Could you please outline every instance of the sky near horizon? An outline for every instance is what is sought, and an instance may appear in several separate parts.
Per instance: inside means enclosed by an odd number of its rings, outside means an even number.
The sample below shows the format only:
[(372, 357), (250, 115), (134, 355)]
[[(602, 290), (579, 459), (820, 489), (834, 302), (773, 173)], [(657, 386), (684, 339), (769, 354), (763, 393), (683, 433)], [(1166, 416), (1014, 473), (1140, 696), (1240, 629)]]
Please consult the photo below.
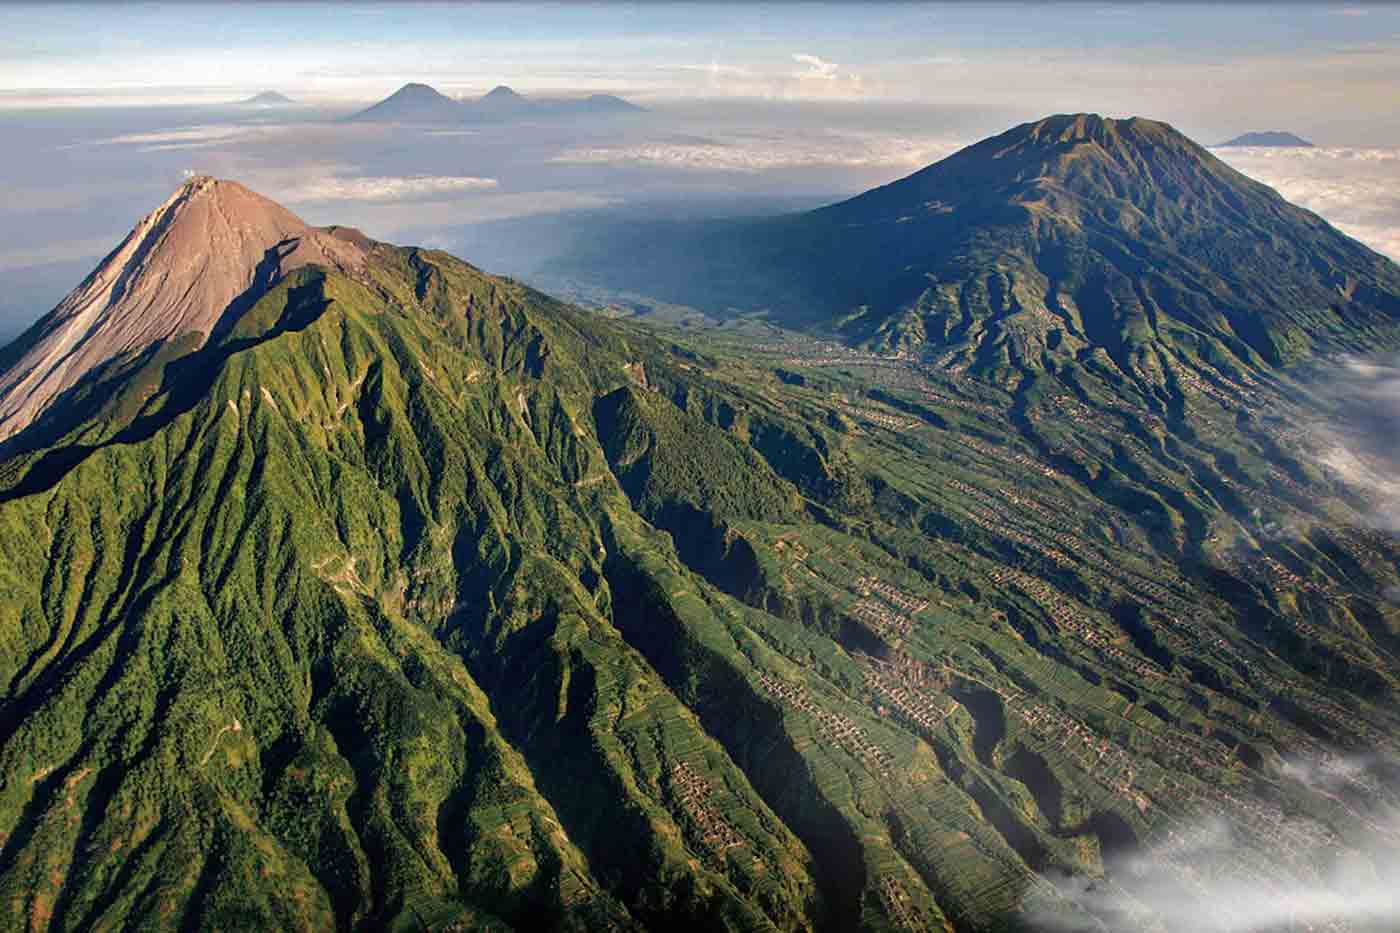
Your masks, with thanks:
[(321, 104), (378, 99), (408, 81), (426, 81), (452, 94), (480, 93), (501, 82), (528, 91), (583, 89), (624, 93), (639, 99), (744, 98), (1023, 108), (1028, 113), (1083, 110), (1152, 116), (1199, 133), (1280, 126), (1342, 145), (1400, 145), (1400, 8), (1386, 4), (1298, 3), (1267, 4), (961, 3), (937, 4), (679, 3), (427, 4), (358, 2), (349, 4), (299, 3), (5, 4), (0, 14), (0, 107), (131, 102), (200, 103), (271, 88)]
[[(1400, 259), (1400, 5), (1324, 3), (603, 3), (10, 3), (0, 2), (0, 185), (0, 344), (45, 312), (190, 171), (237, 179), (318, 223), (350, 223), (389, 241), (439, 246), (498, 271), (532, 278), (573, 235), (593, 235), (595, 221), (665, 214), (773, 213), (828, 203), (908, 174), (978, 139), (1050, 113), (1082, 111), (1161, 118), (1206, 145), (1252, 130), (1287, 129), (1318, 142), (1316, 150), (1218, 150), (1218, 155), (1385, 254)], [(444, 128), (363, 125), (337, 119), (413, 80), (458, 96), (478, 95), (502, 82), (528, 94), (617, 93), (648, 107), (648, 113), (616, 120)], [(268, 113), (230, 108), (229, 103), (271, 88), (309, 106)]]

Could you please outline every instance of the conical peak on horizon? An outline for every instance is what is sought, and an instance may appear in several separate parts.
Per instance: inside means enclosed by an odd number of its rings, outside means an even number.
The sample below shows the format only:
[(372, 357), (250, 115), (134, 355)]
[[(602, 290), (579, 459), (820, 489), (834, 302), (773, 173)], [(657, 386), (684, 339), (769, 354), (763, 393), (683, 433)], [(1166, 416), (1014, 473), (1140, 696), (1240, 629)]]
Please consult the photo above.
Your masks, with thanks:
[(424, 83), (410, 82), (405, 84), (394, 92), (388, 99), (401, 97), (418, 96), (426, 98), (441, 98), (447, 100), (452, 99), (432, 86)]
[(239, 103), (246, 106), (260, 106), (264, 107), (285, 106), (294, 106), (298, 103), (286, 95), (273, 90), (265, 90), (241, 101)]
[(1307, 148), (1315, 148), (1315, 144), (1291, 132), (1279, 130), (1248, 132), (1216, 145), (1223, 147)]
[(252, 290), (265, 288), (292, 270), (309, 264), (345, 270), (362, 264), (368, 242), (357, 230), (313, 228), (286, 208), (236, 182), (201, 174), (186, 178), (164, 202), (140, 220), (111, 254), (72, 292), (16, 342), (21, 351), (12, 365), (0, 375), (0, 440), (19, 432), (44, 412), (52, 402), (99, 367), (114, 361), (132, 360), (153, 345), (191, 334), (200, 345), (210, 337), (235, 301)]
[(383, 99), (353, 115), (348, 119), (390, 122), (454, 122), (476, 118), (497, 120), (514, 115), (541, 117), (580, 115), (604, 115), (641, 111), (645, 109), (613, 94), (595, 93), (582, 97), (530, 97), (502, 84), (477, 97), (452, 97), (425, 83), (411, 81)]
[(474, 100), (498, 99), (503, 100), (524, 100), (525, 96), (506, 85), (498, 85), (476, 98), (464, 97), (456, 97), (446, 94), (429, 84), (421, 82), (410, 82), (403, 85), (379, 103), (391, 100), (409, 98), (419, 98), (425, 100), (438, 100), (461, 104), (469, 103)]

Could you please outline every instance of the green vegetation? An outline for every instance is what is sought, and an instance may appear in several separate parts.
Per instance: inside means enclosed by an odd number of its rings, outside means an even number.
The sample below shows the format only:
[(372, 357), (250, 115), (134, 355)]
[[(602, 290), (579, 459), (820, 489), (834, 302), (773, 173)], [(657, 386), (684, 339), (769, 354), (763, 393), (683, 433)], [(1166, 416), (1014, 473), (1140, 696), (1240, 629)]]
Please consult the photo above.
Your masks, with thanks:
[[(0, 465), (0, 925), (16, 929), (1016, 929), (1028, 901), (1075, 914), (1042, 880), (1055, 871), (1100, 878), (1112, 857), (1203, 814), (1223, 817), (1264, 874), (1305, 869), (1324, 851), (1362, 849), (1378, 790), (1365, 772), (1338, 774), (1339, 793), (1321, 793), (1281, 769), (1284, 755), (1325, 769), (1334, 752), (1392, 750), (1400, 609), (1381, 595), (1400, 580), (1400, 547), (1363, 526), (1365, 504), (1311, 465), (1292, 375), (1261, 352), (1212, 337), (1169, 352), (1160, 319), (1136, 347), (1103, 341), (1082, 304), (1083, 346), (1068, 356), (970, 351), (985, 367), (942, 357), (936, 294), (919, 301), (924, 355), (894, 337), (894, 318), (854, 323), (857, 347), (769, 327), (761, 337), (648, 330), (596, 317), (435, 252), (379, 246), (354, 276), (304, 269), (276, 285), (225, 334), (199, 350), (141, 360), (68, 434)], [(1018, 285), (986, 273), (984, 298), (1003, 309)], [(1192, 362), (1152, 380), (1154, 353)]]

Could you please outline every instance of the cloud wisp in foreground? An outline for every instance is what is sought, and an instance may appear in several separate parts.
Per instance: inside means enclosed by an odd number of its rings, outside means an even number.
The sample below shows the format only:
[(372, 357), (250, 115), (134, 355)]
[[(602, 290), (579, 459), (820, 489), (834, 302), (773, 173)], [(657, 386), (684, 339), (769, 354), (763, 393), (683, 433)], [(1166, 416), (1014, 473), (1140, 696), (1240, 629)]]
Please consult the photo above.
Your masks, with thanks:
[(1164, 933), (1270, 933), (1300, 930), (1392, 931), (1400, 910), (1400, 811), (1394, 807), (1393, 762), (1377, 757), (1324, 754), (1275, 762), (1271, 776), (1286, 793), (1304, 791), (1346, 815), (1346, 839), (1321, 819), (1285, 811), (1269, 801), (1221, 796), (1221, 804), (1166, 825), (1146, 847), (1106, 860), (1104, 878), (1053, 877), (1054, 897), (1033, 899), (1024, 916), (1033, 929), (1063, 933), (1098, 931), (1160, 930)]
[(1317, 390), (1333, 410), (1328, 418), (1314, 427), (1312, 432), (1320, 463), (1338, 479), (1358, 493), (1373, 505), (1366, 516), (1377, 528), (1400, 533), (1400, 358), (1376, 361), (1346, 359)]

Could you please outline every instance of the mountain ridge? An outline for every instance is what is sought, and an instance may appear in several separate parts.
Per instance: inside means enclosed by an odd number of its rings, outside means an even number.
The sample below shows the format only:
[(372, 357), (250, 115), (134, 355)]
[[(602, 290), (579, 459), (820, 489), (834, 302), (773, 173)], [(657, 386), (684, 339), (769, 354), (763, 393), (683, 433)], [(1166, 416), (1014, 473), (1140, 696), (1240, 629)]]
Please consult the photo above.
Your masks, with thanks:
[(297, 106), (297, 101), (277, 91), (268, 90), (256, 94), (250, 97), (237, 102), (237, 106), (254, 107), (278, 107)]
[[(778, 329), (652, 330), (594, 315), (435, 250), (396, 246), (327, 227), (358, 259), (281, 265), (283, 248), (196, 348), (176, 337), (108, 379), (83, 415), (0, 460), (0, 925), (35, 928), (921, 931), (1149, 927), (1180, 931), (1168, 901), (1136, 898), (1134, 864), (1186, 899), (1212, 865), (1179, 842), (1196, 825), (1224, 826), (1231, 843), (1220, 868), (1273, 890), (1320, 890), (1340, 861), (1377, 875), (1394, 862), (1373, 831), (1400, 796), (1389, 755), (1397, 749), (1400, 546), (1366, 526), (1366, 500), (1318, 467), (1298, 426), (1317, 416), (1263, 373), (1222, 355), (1160, 407), (1102, 353), (1054, 355), (1004, 381), (995, 366), (958, 368), (856, 332), (843, 344)], [(1041, 208), (1009, 207), (1007, 224), (1046, 214), (1125, 241), (1209, 205), (1210, 179), (1191, 178), (1153, 210), (1081, 217), (1076, 185), (1097, 191), (1117, 155), (1171, 185), (1118, 139), (1155, 128), (1044, 125), (1045, 150), (1005, 152), (998, 177)], [(973, 269), (996, 327), (1017, 315), (1019, 256)], [(915, 231), (888, 194), (820, 222), (839, 247), (861, 221)], [(966, 212), (979, 196), (946, 178), (923, 177), (933, 218)], [(302, 228), (255, 201), (268, 237), (250, 237), (243, 270), (266, 238)], [(152, 307), (181, 309), (184, 279), (155, 276)], [(197, 258), (212, 245), (168, 226), (163, 244)], [(1082, 147), (1064, 184), (1039, 185), (1043, 167)], [(1200, 905), (1231, 922), (1235, 905)], [(969, 264), (1003, 254), (968, 249)]]
[(498, 85), (480, 97), (472, 100), (459, 100), (446, 96), (426, 84), (409, 83), (383, 100), (347, 118), (352, 121), (409, 122), (457, 122), (479, 120), (493, 120), (528, 117), (560, 117), (640, 112), (645, 109), (614, 95), (606, 94), (592, 94), (583, 98), (537, 98), (524, 96), (505, 85)]
[[(622, 254), (646, 259), (618, 267), (585, 247), (555, 266), (586, 281), (591, 267), (629, 293), (657, 296), (724, 316), (729, 308), (762, 310), (776, 323), (835, 334), (862, 345), (943, 358), (951, 365), (1013, 375), (1048, 365), (1079, 364), (1097, 352), (1129, 378), (1160, 382), (1169, 358), (1204, 353), (1242, 367), (1277, 366), (1319, 349), (1353, 352), (1393, 331), (1400, 297), (1400, 268), (1232, 167), (1166, 124), (1140, 118), (1111, 119), (1092, 114), (1062, 114), (1016, 126), (889, 184), (811, 212), (755, 221), (662, 226), (637, 232)], [(985, 271), (997, 269), (997, 283), (982, 281)], [(693, 282), (705, 282), (709, 296), (697, 294)]]

